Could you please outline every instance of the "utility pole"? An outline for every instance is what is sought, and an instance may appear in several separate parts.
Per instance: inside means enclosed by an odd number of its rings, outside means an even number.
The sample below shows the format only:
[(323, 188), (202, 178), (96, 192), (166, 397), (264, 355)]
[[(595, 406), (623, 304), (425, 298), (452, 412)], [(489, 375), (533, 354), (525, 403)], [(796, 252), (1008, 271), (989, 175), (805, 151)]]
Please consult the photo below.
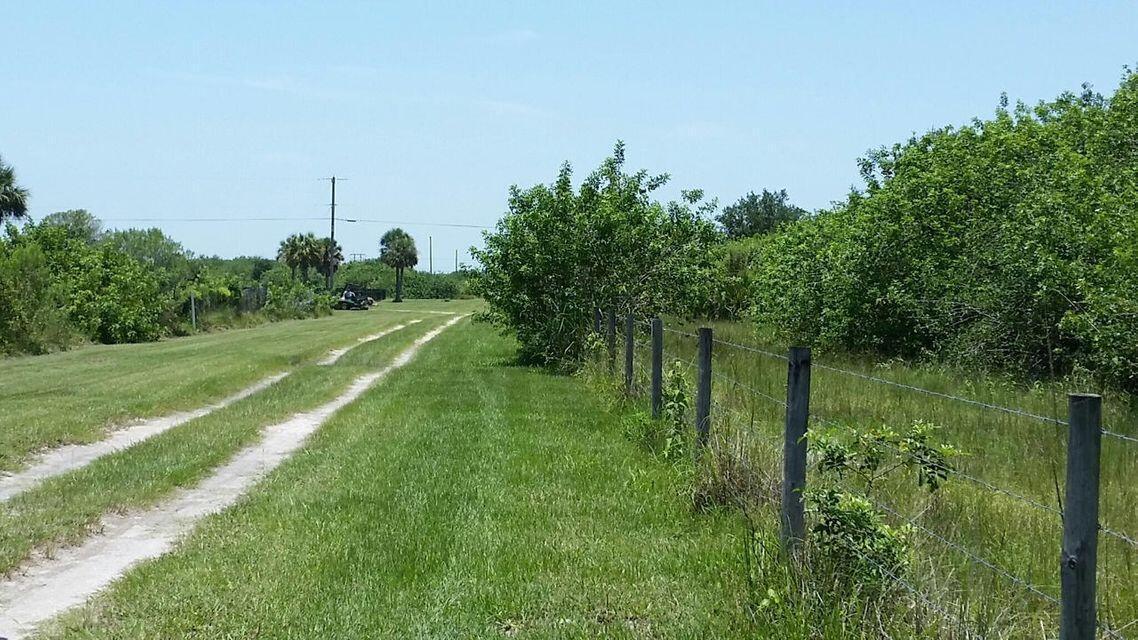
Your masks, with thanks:
[(456, 274), (459, 270), (458, 255), (458, 251), (456, 248), (455, 252), (454, 263), (454, 271)]
[[(337, 176), (332, 176), (329, 178), (325, 178), (331, 182), (330, 224), (330, 239), (333, 251), (335, 248), (335, 229), (336, 189)], [(333, 283), (333, 271), (329, 268), (327, 278), (327, 287), (331, 290)]]
[(429, 272), (433, 275), (433, 237), (429, 235)]

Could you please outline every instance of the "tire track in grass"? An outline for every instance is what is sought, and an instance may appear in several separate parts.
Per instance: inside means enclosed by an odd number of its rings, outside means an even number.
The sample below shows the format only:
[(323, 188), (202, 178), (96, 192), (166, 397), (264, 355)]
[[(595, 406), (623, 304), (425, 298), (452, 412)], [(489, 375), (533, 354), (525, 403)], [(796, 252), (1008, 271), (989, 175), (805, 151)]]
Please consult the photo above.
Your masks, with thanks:
[(299, 413), (285, 421), (266, 428), (260, 442), (238, 452), (231, 460), (193, 488), (182, 490), (155, 508), (138, 513), (103, 517), (101, 535), (91, 537), (81, 545), (59, 551), (54, 557), (27, 565), (12, 580), (0, 585), (0, 636), (15, 640), (29, 634), (41, 623), (82, 602), (120, 576), (137, 563), (164, 554), (202, 517), (219, 512), (232, 505), (253, 485), (296, 451), (333, 414), (358, 398), (386, 375), (410, 362), (420, 347), (467, 316), (459, 315), (421, 336), (383, 369), (357, 377), (346, 391), (331, 401), (311, 411)]
[(408, 326), (422, 322), (422, 319), (415, 319), (404, 324), (400, 324), (375, 334), (360, 338), (355, 345), (329, 351), (328, 355), (316, 364), (324, 366), (335, 364), (343, 355), (362, 344), (376, 340)]
[[(262, 391), (290, 375), (291, 370), (269, 376), (217, 402), (189, 411), (181, 411), (145, 420), (115, 431), (105, 439), (93, 443), (66, 445), (47, 451), (28, 467), (16, 473), (0, 476), (0, 504), (52, 477), (80, 468), (102, 457), (142, 442), (193, 420), (206, 416)], [(355, 344), (331, 352), (317, 364), (332, 365), (352, 349), (422, 321), (417, 319), (359, 339)]]

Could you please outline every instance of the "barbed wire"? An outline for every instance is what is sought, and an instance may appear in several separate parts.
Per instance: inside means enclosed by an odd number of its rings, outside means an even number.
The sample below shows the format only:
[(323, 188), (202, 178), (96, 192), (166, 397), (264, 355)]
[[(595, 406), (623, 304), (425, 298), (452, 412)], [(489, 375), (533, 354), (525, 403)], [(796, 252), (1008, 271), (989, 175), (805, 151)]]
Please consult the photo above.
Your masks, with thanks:
[(1023, 410), (985, 402), (951, 394), (932, 390), (875, 376), (815, 362), (813, 366), (820, 369), (851, 376), (881, 384), (892, 386), (928, 395), (956, 401), (988, 409), (1059, 425), (1067, 425), (1066, 421), (1033, 413)]
[(1059, 599), (1043, 591), (1037, 586), (979, 555), (967, 548), (946, 538), (916, 522), (916, 519), (904, 515), (892, 508), (872, 498), (865, 498), (882, 510), (906, 521), (908, 525), (950, 548), (968, 557), (973, 563), (981, 565), (1002, 576), (1006, 579), (1054, 605), (1060, 605)]
[(788, 361), (788, 356), (773, 352), (756, 347), (718, 339), (713, 337), (712, 342), (718, 344), (762, 355), (783, 361)]
[(1134, 437), (1116, 432), (1106, 429), (1102, 429), (1101, 431), (1103, 435), (1115, 438), (1124, 441), (1138, 444), (1138, 437)]
[[(1045, 504), (1012, 490), (971, 475), (958, 469), (953, 469), (952, 475), (957, 476), (991, 491), (999, 493), (1014, 499), (1030, 507), (1057, 515), (1062, 519), (1063, 513), (1060, 508)], [(1103, 534), (1117, 539), (1124, 542), (1133, 547), (1138, 548), (1138, 540), (1127, 534), (1113, 529), (1100, 522), (1096, 525)], [(812, 416), (821, 422), (828, 425), (841, 428), (842, 424), (812, 412)], [(901, 455), (910, 455), (888, 442), (881, 442), (884, 446)]]
[(736, 387), (741, 388), (753, 395), (783, 407), (787, 406), (786, 402), (778, 398), (756, 389), (729, 376), (714, 371), (714, 368), (711, 374), (713, 378), (718, 378)]
[[(939, 614), (944, 617), (952, 620), (957, 625), (967, 629), (967, 627), (962, 619), (957, 615), (951, 614), (943, 608), (932, 601), (929, 595), (891, 571), (880, 562), (874, 558), (859, 551), (854, 551), (859, 557), (873, 564), (895, 582), (899, 584), (915, 596), (922, 600), (925, 605)], [(983, 640), (984, 636), (978, 632), (968, 629), (974, 636)]]
[(698, 335), (679, 330), (671, 329), (667, 327), (664, 327), (663, 330), (665, 333), (669, 333), (686, 337), (698, 339)]

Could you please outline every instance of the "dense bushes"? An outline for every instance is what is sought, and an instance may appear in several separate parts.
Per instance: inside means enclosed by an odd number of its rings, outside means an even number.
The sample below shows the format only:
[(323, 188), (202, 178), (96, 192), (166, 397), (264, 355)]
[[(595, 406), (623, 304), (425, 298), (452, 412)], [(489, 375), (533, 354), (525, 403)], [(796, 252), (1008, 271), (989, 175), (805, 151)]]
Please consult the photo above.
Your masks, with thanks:
[(852, 193), (842, 205), (758, 240), (751, 260), (756, 312), (761, 321), (799, 341), (899, 356), (930, 356), (962, 364), (998, 368), (1036, 375), (1088, 370), (1111, 384), (1138, 391), (1138, 144), (1138, 76), (1128, 73), (1110, 100), (1088, 91), (1031, 107), (1000, 108), (993, 119), (958, 128), (944, 128), (873, 153), (860, 162), (866, 190)]
[(159, 320), (166, 300), (160, 295), (153, 274), (134, 259), (110, 247), (90, 244), (68, 226), (51, 224), (29, 224), (21, 231), (11, 224), (7, 228), (7, 236), (0, 244), (0, 255), (8, 255), (8, 263), (3, 268), (5, 280), (22, 280), (19, 286), (5, 292), (6, 305), (21, 319), (5, 333), (6, 350), (38, 352), (66, 345), (69, 331), (61, 330), (58, 323), (60, 314), (66, 315), (68, 324), (79, 335), (103, 342), (136, 342), (156, 339), (162, 329)]
[[(238, 318), (242, 287), (260, 284), (254, 274), (268, 280), (275, 261), (253, 258), (240, 258), (228, 261), (217, 258), (197, 258), (156, 229), (103, 232), (98, 220), (83, 210), (49, 215), (42, 223), (8, 224), (0, 241), (0, 354), (39, 353), (65, 348), (79, 339), (110, 343), (152, 341), (164, 335), (182, 335), (191, 331), (189, 305), (191, 293), (196, 301), (200, 326), (248, 325), (251, 318)], [(331, 313), (332, 297), (309, 284), (289, 278), (289, 270), (281, 264), (275, 274), (284, 278), (269, 284), (265, 316), (271, 319), (309, 317)]]
[(4, 303), (0, 305), (0, 353), (42, 353), (67, 346), (73, 337), (62, 307), (63, 296), (53, 280), (43, 251), (36, 245), (14, 247), (6, 242), (0, 242), (0, 298)]
[(701, 277), (713, 266), (710, 249), (720, 236), (702, 214), (706, 210), (692, 211), (702, 194), (686, 193), (686, 202), (663, 205), (650, 199), (650, 194), (665, 183), (668, 176), (650, 176), (645, 172), (624, 174), (624, 146), (618, 143), (614, 154), (574, 192), (569, 165), (563, 166), (555, 183), (523, 190), (511, 187), (508, 212), (485, 237), (485, 248), (473, 252), (484, 268), (473, 281), (473, 290), (489, 302), (489, 317), (518, 337), (521, 361), (544, 364), (573, 364), (582, 354), (594, 307), (634, 311), (643, 314), (665, 310), (682, 313), (693, 308), (709, 294)]
[[(466, 286), (470, 276), (468, 272), (460, 272), (444, 274), (433, 274), (407, 269), (404, 274), (404, 294), (406, 298), (423, 299), (456, 299), (466, 294)], [(386, 289), (390, 294), (394, 293), (396, 276), (395, 269), (382, 263), (377, 259), (352, 261), (342, 265), (335, 276), (337, 290), (349, 285), (359, 288)]]

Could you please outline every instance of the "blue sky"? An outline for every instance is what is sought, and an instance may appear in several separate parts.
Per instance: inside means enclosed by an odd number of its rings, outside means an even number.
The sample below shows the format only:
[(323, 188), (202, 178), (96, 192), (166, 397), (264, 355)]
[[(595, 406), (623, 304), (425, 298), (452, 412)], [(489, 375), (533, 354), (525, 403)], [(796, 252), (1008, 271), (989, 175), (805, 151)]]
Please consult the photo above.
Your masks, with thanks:
[[(68, 208), (86, 208), (113, 227), (158, 226), (198, 254), (272, 254), (281, 237), (300, 230), (326, 234), (326, 220), (237, 221), (254, 217), (318, 218), (327, 215), (328, 185), (319, 178), (335, 174), (349, 179), (338, 186), (339, 216), (406, 221), (426, 257), (427, 237), (433, 235), (436, 268), (449, 270), (481, 236), (475, 229), (427, 226), (431, 222), (490, 225), (503, 213), (508, 186), (549, 182), (565, 159), (583, 176), (600, 162), (618, 138), (627, 141), (629, 166), (673, 175), (663, 198), (696, 186), (727, 204), (751, 189), (786, 188), (802, 207), (823, 208), (859, 183), (855, 159), (871, 147), (903, 140), (912, 133), (991, 114), (1001, 93), (1033, 103), (1090, 82), (1101, 91), (1112, 92), (1125, 65), (1138, 63), (1138, 2), (764, 3), (481, 2), (477, 3), (187, 2), (24, 2), (5, 8), (4, 53), (0, 68), (0, 154), (30, 191), (33, 217)], [(386, 223), (337, 224), (345, 253), (375, 254)], [(188, 222), (184, 218), (224, 218), (226, 222)]]

